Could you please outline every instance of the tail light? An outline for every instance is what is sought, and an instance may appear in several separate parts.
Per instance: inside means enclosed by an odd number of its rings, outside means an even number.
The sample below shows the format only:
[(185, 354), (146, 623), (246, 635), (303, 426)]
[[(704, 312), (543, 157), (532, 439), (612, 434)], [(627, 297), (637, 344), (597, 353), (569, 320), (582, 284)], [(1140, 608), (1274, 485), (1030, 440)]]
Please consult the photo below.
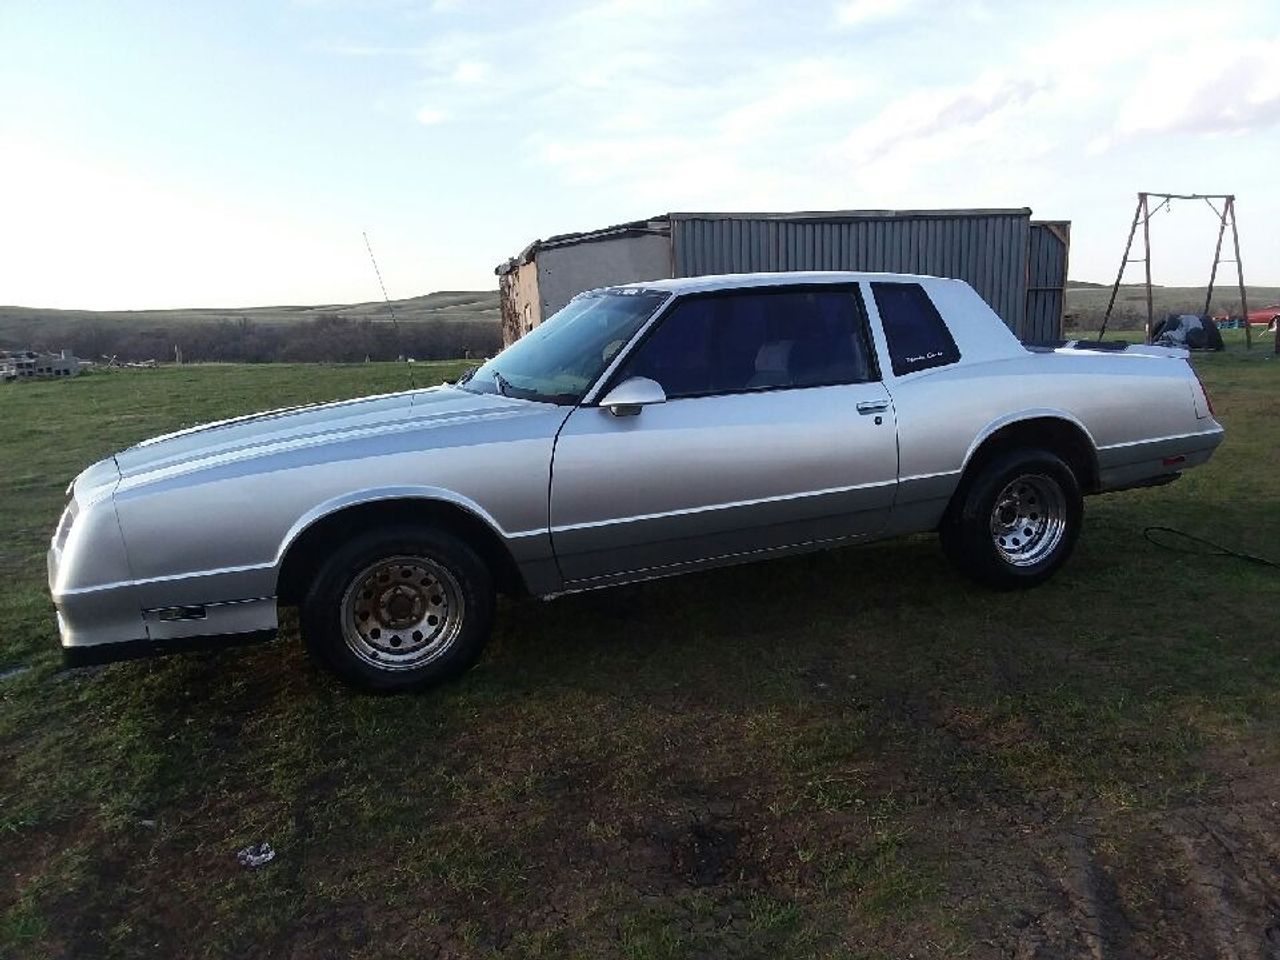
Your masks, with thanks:
[[(1194, 367), (1189, 363), (1190, 366), (1200, 391), (1201, 396), (1203, 396), (1208, 411), (1208, 415), (1216, 417), (1216, 413), (1214, 409), (1211, 397), (1203, 381)], [(1197, 408), (1197, 416), (1203, 416)], [(1196, 404), (1198, 409), (1200, 404)]]

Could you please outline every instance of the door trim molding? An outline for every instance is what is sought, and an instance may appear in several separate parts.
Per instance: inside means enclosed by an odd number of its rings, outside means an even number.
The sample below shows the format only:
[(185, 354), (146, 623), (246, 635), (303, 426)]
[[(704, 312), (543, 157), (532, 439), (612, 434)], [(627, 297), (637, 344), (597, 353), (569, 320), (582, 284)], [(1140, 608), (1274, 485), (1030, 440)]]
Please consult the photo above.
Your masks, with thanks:
[(782, 502), (801, 500), (809, 498), (857, 491), (896, 486), (899, 480), (895, 479), (843, 486), (759, 498), (706, 505), (612, 519), (554, 526), (550, 527), (552, 534), (585, 529), (594, 529), (628, 523), (675, 517)]

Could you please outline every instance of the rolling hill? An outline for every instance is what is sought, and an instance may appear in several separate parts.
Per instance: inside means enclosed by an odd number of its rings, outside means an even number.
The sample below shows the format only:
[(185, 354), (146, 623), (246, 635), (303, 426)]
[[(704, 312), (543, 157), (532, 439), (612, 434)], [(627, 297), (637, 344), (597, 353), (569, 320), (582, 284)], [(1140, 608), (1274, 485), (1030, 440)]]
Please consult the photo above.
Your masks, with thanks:
[[(0, 348), (71, 349), (84, 358), (118, 355), (122, 360), (171, 359), (177, 346), (188, 360), (266, 360), (390, 359), (402, 353), (426, 359), (492, 355), (500, 345), (498, 292), (494, 291), (441, 291), (391, 302), (400, 330), (390, 325), (391, 314), (385, 302), (129, 311), (96, 311), (0, 306)], [(1067, 330), (1096, 330), (1102, 322), (1111, 285), (1072, 280), (1068, 284), (1065, 313)], [(1116, 331), (1140, 328), (1146, 315), (1145, 289), (1140, 283), (1121, 286), (1109, 328)], [(1203, 309), (1204, 287), (1153, 286), (1153, 304), (1157, 317), (1170, 312), (1199, 312)], [(1218, 285), (1211, 309), (1239, 313), (1238, 297), (1234, 285)], [(1251, 306), (1280, 302), (1280, 286), (1249, 286), (1246, 290)]]
[[(1066, 315), (1068, 328), (1097, 329), (1101, 323), (1111, 294), (1112, 284), (1099, 284), (1069, 280), (1066, 296)], [(1204, 308), (1205, 287), (1158, 286), (1153, 284), (1152, 299), (1155, 316), (1159, 318), (1168, 313), (1200, 313)], [(1118, 292), (1109, 329), (1134, 329), (1141, 327), (1146, 318), (1146, 292), (1143, 284), (1122, 284)], [(1221, 310), (1235, 316), (1240, 312), (1239, 297), (1236, 285), (1216, 284), (1210, 313)], [(1246, 294), (1250, 308), (1280, 302), (1280, 287), (1247, 285)]]
[[(235, 360), (239, 361), (391, 359), (401, 353), (426, 359), (489, 355), (500, 345), (498, 291), (443, 291), (391, 302), (391, 311), (385, 302), (241, 308), (200, 308), (134, 311), (92, 311), (0, 306), (0, 349), (25, 348), (54, 351), (66, 348), (83, 357), (118, 356), (121, 360), (172, 359), (178, 347), (187, 360)], [(398, 327), (390, 322), (393, 310)]]
[[(85, 324), (125, 324), (138, 328), (157, 328), (205, 322), (242, 321), (263, 324), (295, 324), (330, 316), (353, 321), (388, 321), (388, 305), (382, 301), (352, 304), (326, 304), (299, 306), (273, 306), (242, 308), (192, 308), (161, 310), (117, 311), (66, 310), (0, 305), (0, 341), (27, 340), (33, 331), (66, 330)], [(495, 291), (441, 291), (391, 302), (399, 322), (414, 323), (444, 320), (457, 322), (498, 323), (498, 295)]]

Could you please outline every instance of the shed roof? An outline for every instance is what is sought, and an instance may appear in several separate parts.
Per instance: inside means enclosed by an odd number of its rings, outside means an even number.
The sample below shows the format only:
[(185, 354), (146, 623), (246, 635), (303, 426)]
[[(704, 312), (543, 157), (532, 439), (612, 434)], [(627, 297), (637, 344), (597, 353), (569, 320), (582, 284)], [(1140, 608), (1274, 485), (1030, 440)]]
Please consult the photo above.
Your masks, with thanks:
[(892, 210), (845, 210), (778, 212), (673, 212), (665, 215), (667, 219), (760, 220), (798, 221), (803, 220), (835, 221), (867, 219), (943, 219), (1000, 216), (1031, 216), (1031, 208), (967, 208)]
[(980, 208), (889, 210), (844, 210), (777, 212), (670, 212), (645, 219), (627, 222), (587, 231), (561, 234), (533, 241), (517, 255), (500, 264), (495, 270), (496, 274), (503, 275), (534, 259), (539, 250), (627, 236), (652, 235), (669, 235), (672, 222), (688, 220), (763, 220), (789, 222), (808, 221), (843, 222), (857, 220), (928, 219), (952, 219), (1005, 216), (1030, 217), (1031, 208)]
[(651, 218), (613, 225), (589, 231), (561, 234), (533, 241), (518, 254), (499, 265), (494, 271), (500, 276), (510, 272), (520, 265), (531, 262), (539, 250), (619, 237), (647, 235), (668, 235), (670, 231), (669, 220), (670, 215), (662, 215)]

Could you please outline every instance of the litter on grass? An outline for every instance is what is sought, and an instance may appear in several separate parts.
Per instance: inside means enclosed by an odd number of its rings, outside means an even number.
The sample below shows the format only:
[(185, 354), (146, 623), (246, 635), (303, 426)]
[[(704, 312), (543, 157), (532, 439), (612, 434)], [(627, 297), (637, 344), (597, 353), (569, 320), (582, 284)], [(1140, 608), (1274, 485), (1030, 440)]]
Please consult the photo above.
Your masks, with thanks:
[(263, 843), (247, 847), (240, 850), (237, 854), (237, 859), (240, 864), (250, 868), (257, 868), (275, 859), (275, 852), (269, 843)]

